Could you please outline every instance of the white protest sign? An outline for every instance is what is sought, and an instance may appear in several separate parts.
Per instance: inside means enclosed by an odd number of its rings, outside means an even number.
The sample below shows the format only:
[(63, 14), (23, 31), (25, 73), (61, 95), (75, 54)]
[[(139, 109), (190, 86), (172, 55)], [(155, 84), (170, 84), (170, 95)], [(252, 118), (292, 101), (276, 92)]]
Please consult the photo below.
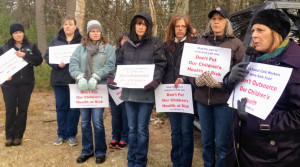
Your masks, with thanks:
[(109, 107), (108, 97), (108, 93), (107, 86), (103, 84), (100, 85), (100, 84), (97, 85), (97, 89), (96, 91), (92, 91), (80, 92), (80, 91), (77, 84), (69, 84), (70, 92), (70, 108), (102, 108)]
[(122, 99), (121, 101), (121, 98), (122, 88), (118, 88), (120, 89), (111, 90), (113, 89), (108, 89), (108, 91), (115, 103), (117, 105), (121, 104), (123, 101)]
[[(247, 98), (246, 108), (246, 112), (247, 112), (262, 119), (266, 119), (266, 118), (272, 110), (280, 97), (290, 77), (292, 70), (291, 68), (282, 67), (269, 65), (258, 63), (250, 63), (247, 68), (249, 70), (249, 74), (240, 82), (236, 86), (229, 99), (227, 103), (237, 109), (237, 101), (245, 97)], [(234, 102), (232, 100), (234, 95)]]
[(69, 65), (70, 59), (73, 53), (80, 44), (71, 44), (69, 45), (65, 45), (55, 46), (49, 47), (49, 63), (52, 64), (60, 64), (62, 62)]
[(118, 65), (117, 68), (115, 79), (114, 81), (117, 83), (117, 87), (132, 88), (142, 88), (153, 80), (154, 71), (155, 65), (153, 64), (144, 64), (142, 65)]
[(0, 84), (4, 83), (10, 76), (12, 76), (19, 71), (28, 64), (24, 59), (19, 57), (15, 55), (16, 50), (12, 48), (6, 52), (1, 56), (0, 57)]
[(231, 55), (231, 49), (218, 47), (209, 46), (196, 44), (185, 43), (184, 46), (183, 53), (181, 61), (180, 70), (180, 75), (188, 76), (193, 77), (197, 77), (204, 72), (208, 72), (212, 74), (212, 76), (216, 81), (221, 82), (223, 78), (229, 70), (230, 69)]
[(185, 113), (194, 114), (191, 85), (189, 84), (179, 84), (176, 90), (174, 84), (162, 84), (155, 89), (155, 95), (156, 111), (159, 112), (174, 112)]

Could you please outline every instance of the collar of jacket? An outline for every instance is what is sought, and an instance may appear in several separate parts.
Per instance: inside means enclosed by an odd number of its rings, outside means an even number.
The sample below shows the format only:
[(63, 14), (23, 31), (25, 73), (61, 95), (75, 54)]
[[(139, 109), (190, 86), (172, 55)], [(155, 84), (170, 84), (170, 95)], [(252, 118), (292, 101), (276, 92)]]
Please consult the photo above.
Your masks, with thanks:
[(290, 39), (291, 43), (290, 44), (286, 50), (283, 54), (281, 61), (282, 62), (283, 62), (292, 66), (296, 68), (300, 68), (300, 61), (299, 57), (300, 47), (293, 39)]
[[(74, 36), (71, 42), (71, 43), (75, 43), (80, 42), (82, 37), (78, 29), (79, 28), (77, 28), (74, 33)], [(65, 33), (63, 29), (63, 28), (58, 32), (58, 36), (57, 34), (59, 40), (61, 40), (67, 42)]]

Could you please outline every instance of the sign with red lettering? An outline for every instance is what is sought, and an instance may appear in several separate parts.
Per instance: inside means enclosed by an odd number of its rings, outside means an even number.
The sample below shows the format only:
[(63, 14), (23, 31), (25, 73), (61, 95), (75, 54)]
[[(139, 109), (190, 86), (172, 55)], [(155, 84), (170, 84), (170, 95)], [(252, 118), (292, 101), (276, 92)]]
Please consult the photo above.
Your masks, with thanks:
[(174, 84), (162, 84), (155, 89), (155, 95), (156, 111), (159, 112), (174, 112), (185, 113), (194, 114), (191, 85), (189, 84), (179, 84), (176, 90)]
[(108, 91), (115, 103), (117, 105), (121, 104), (123, 101), (122, 99), (121, 101), (121, 98), (122, 88), (118, 88), (120, 89), (111, 90), (113, 89), (108, 89)]
[(237, 109), (237, 101), (245, 97), (247, 98), (246, 108), (246, 112), (247, 112), (262, 119), (266, 119), (266, 118), (272, 110), (280, 97), (289, 79), (292, 72), (291, 68), (282, 67), (264, 64), (258, 63), (250, 63), (247, 68), (249, 70), (249, 74), (240, 82), (236, 86), (229, 99), (227, 103)]
[(117, 68), (115, 79), (114, 81), (117, 83), (117, 87), (132, 88), (142, 88), (153, 80), (154, 71), (155, 65), (153, 64), (144, 64), (142, 65), (118, 65)]
[(185, 43), (184, 46), (183, 53), (181, 61), (180, 70), (180, 75), (188, 76), (193, 77), (197, 77), (201, 74), (205, 72), (208, 72), (212, 74), (212, 76), (216, 81), (221, 82), (223, 78), (229, 70), (230, 69), (231, 55), (231, 49), (218, 47), (209, 46), (196, 44)]
[(64, 45), (56, 46), (49, 47), (49, 63), (52, 64), (60, 64), (62, 61), (65, 64), (69, 64), (70, 60), (71, 57), (73, 53), (80, 44), (72, 44), (68, 45)]
[(4, 83), (10, 76), (12, 76), (19, 71), (28, 64), (24, 59), (19, 57), (15, 55), (16, 50), (12, 48), (12, 49), (9, 50), (2, 55), (0, 57), (0, 84)]
[(108, 93), (107, 86), (104, 84), (98, 84), (97, 86), (97, 90), (95, 91), (91, 91), (81, 92), (79, 89), (77, 84), (69, 84), (70, 92), (70, 108), (102, 108), (109, 107), (108, 97)]

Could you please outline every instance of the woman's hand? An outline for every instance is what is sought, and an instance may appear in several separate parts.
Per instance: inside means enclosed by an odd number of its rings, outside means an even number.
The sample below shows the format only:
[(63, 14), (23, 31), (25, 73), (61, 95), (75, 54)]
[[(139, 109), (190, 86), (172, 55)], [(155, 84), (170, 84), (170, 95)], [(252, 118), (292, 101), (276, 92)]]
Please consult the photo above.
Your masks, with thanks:
[(12, 80), (12, 76), (8, 77), (7, 81), (8, 81)]
[(64, 68), (65, 67), (65, 63), (62, 62), (58, 65), (60, 68)]
[(175, 87), (177, 90), (178, 84), (183, 84), (184, 82), (183, 78), (177, 78), (177, 80), (175, 82)]
[(23, 58), (25, 55), (25, 53), (20, 51), (16, 51), (15, 53), (18, 57)]

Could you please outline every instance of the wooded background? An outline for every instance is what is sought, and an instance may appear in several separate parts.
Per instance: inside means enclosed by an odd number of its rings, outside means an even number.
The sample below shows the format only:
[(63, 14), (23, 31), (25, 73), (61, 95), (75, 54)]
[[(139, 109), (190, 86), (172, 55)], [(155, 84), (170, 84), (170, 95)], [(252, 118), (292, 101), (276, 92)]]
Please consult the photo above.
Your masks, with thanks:
[[(153, 35), (161, 39), (162, 43), (164, 40), (165, 30), (172, 16), (179, 13), (187, 14), (190, 17), (191, 21), (200, 34), (202, 34), (208, 22), (208, 12), (216, 7), (220, 6), (228, 9), (229, 13), (231, 13), (264, 2), (264, 0), (0, 0), (0, 45), (6, 42), (10, 36), (9, 31), (9, 27), (11, 23), (18, 22), (24, 25), (26, 33), (30, 40), (31, 41), (37, 44), (42, 53), (45, 53), (49, 43), (52, 38), (57, 35), (58, 30), (62, 27), (62, 20), (67, 15), (74, 16), (77, 21), (77, 26), (82, 34), (85, 35), (86, 29), (86, 23), (90, 20), (95, 19), (101, 22), (105, 33), (108, 37), (111, 44), (114, 45), (116, 39), (121, 32), (129, 32), (130, 22), (133, 16), (140, 11), (151, 13), (154, 25), (153, 30)], [(293, 0), (297, 2), (298, 0)]]

